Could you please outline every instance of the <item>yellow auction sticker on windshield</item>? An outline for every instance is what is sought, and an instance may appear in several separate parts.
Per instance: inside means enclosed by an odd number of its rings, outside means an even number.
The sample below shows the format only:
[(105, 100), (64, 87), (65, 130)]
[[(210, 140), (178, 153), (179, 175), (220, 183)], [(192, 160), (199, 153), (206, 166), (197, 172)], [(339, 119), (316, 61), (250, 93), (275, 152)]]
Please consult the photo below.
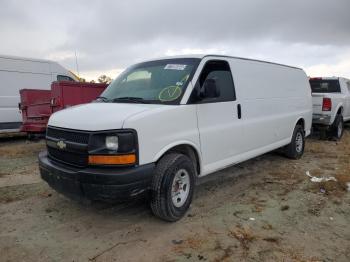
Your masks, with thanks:
[(173, 101), (180, 97), (182, 90), (180, 86), (168, 86), (161, 90), (159, 94), (159, 100), (163, 102), (172, 101)]

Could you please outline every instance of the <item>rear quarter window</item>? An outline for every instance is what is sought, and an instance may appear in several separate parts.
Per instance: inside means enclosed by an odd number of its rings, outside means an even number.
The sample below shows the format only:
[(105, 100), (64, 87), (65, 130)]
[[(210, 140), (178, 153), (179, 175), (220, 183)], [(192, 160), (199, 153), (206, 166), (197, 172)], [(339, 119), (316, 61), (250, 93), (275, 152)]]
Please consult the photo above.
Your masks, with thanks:
[(341, 91), (340, 87), (339, 80), (324, 80), (320, 79), (314, 80), (316, 79), (311, 79), (310, 82), (311, 88), (313, 93), (340, 93)]

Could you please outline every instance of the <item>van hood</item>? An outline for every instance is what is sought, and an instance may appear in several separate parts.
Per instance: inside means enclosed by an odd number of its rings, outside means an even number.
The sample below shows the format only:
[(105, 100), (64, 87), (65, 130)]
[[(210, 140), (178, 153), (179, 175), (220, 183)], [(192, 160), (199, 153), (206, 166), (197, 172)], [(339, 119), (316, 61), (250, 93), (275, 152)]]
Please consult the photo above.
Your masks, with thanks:
[(162, 107), (164, 105), (153, 104), (107, 103), (90, 103), (88, 104), (80, 105), (68, 108), (55, 113), (50, 118), (48, 124), (50, 126), (79, 130), (94, 131), (110, 130), (123, 128), (124, 122), (125, 120), (142, 112)]

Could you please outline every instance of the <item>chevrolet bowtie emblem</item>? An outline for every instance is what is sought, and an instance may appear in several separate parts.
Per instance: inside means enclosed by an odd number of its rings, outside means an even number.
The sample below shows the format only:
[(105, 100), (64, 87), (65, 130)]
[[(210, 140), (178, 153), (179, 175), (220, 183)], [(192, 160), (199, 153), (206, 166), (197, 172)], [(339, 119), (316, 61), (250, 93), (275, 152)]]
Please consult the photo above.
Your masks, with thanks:
[(57, 142), (57, 147), (62, 150), (64, 150), (66, 147), (66, 143), (63, 141), (61, 140)]

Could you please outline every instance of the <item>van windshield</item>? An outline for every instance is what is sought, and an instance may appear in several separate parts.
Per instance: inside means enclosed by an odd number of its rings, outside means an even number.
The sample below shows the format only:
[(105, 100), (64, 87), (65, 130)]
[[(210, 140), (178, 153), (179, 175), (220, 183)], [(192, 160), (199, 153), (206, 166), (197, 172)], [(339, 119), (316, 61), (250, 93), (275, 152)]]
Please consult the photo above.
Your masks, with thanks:
[(312, 91), (312, 93), (336, 93), (341, 92), (340, 87), (339, 80), (334, 80), (316, 79), (310, 79), (310, 83)]
[(192, 77), (201, 59), (189, 58), (180, 58), (178, 59), (167, 59), (141, 63), (133, 66), (127, 69), (113, 81), (101, 95), (99, 101), (105, 102), (128, 103), (143, 103), (166, 104), (179, 104), (188, 84)]

